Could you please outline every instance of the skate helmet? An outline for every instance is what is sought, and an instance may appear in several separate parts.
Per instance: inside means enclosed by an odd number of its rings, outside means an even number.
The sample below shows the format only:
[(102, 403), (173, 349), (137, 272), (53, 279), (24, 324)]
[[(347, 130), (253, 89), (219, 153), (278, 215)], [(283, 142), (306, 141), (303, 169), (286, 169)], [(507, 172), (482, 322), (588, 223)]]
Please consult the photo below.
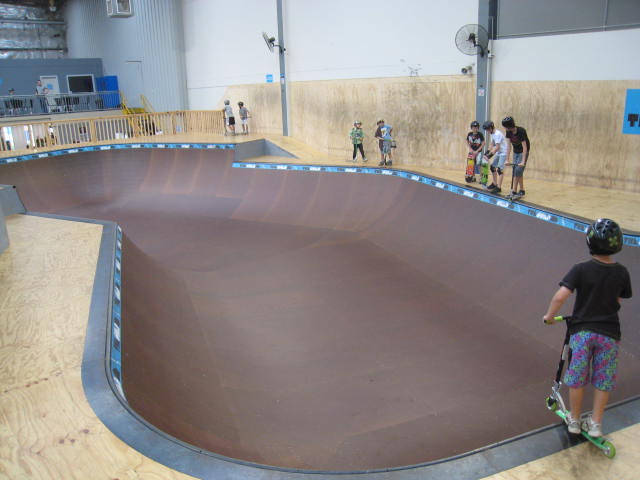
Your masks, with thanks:
[(361, 121), (357, 120), (355, 121), (354, 122), (354, 126), (357, 125), (361, 125), (362, 123)]
[(238, 106), (242, 107), (244, 104), (241, 100), (239, 103), (238, 101)]
[(515, 122), (513, 118), (514, 117), (508, 116), (502, 120), (502, 126), (506, 128), (514, 128), (515, 126)]
[(475, 121), (471, 122), (470, 126), (471, 128), (475, 127), (479, 127), (480, 125), (478, 121)]
[(224, 103), (225, 105), (229, 105), (230, 103), (230, 101), (229, 100), (225, 100)]
[(482, 126), (483, 130), (486, 130), (493, 129), (495, 126), (493, 122), (489, 120), (488, 120), (484, 122)]
[(618, 224), (613, 220), (605, 218), (600, 218), (588, 227), (586, 234), (586, 241), (589, 248), (590, 254), (611, 255), (619, 252), (622, 248), (623, 234)]

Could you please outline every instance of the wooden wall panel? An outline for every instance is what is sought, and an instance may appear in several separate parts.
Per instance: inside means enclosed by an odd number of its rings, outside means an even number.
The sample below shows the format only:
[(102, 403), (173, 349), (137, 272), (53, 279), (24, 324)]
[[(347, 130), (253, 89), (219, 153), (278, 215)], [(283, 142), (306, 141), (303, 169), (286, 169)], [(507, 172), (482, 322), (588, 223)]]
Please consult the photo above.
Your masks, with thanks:
[(496, 82), (493, 89), (492, 114), (497, 122), (508, 113), (527, 129), (532, 142), (531, 157), (526, 176), (533, 178), (561, 181), (570, 184), (594, 186), (640, 192), (640, 184), (637, 180), (640, 176), (640, 135), (621, 134), (626, 90), (630, 88), (640, 88), (640, 81), (550, 81), (546, 82)]
[[(393, 126), (398, 145), (395, 155), (396, 165), (446, 168), (463, 170), (466, 153), (464, 137), (475, 114), (475, 76), (454, 76), (389, 78), (295, 82), (289, 84), (289, 131), (291, 136), (317, 149), (333, 158), (346, 160), (352, 156), (348, 134), (354, 120), (361, 120), (366, 134), (365, 150), (371, 161), (377, 162), (379, 157), (376, 144), (372, 137), (377, 119), (382, 117)], [(539, 82), (494, 82), (491, 103), (492, 120), (498, 125), (504, 116), (511, 115), (528, 130), (532, 143), (532, 155), (525, 178), (549, 180), (570, 184), (602, 187), (636, 192), (640, 190), (640, 135), (622, 135), (622, 126), (626, 89), (640, 87), (639, 81), (561, 81)], [(254, 131), (262, 133), (281, 133), (281, 123), (279, 85), (234, 85), (227, 93), (234, 103), (243, 98), (252, 111)]]

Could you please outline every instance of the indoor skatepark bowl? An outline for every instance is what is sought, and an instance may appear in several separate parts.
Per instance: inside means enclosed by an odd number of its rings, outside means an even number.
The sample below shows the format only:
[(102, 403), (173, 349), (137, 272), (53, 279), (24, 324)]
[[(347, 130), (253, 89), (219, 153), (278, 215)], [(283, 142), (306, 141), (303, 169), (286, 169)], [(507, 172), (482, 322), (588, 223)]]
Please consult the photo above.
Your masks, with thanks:
[[(588, 257), (582, 233), (395, 176), (233, 168), (233, 151), (141, 149), (79, 153), (0, 166), (0, 183), (14, 184), (30, 211), (115, 221), (123, 228), (123, 384), (130, 407), (158, 429), (199, 448), (237, 460), (288, 469), (340, 471), (387, 469), (436, 461), (468, 452), (558, 422), (543, 404), (553, 380), (565, 327), (544, 327), (540, 321), (559, 280), (573, 264)], [(640, 307), (633, 299), (623, 305), (623, 339), (618, 390), (612, 395), (612, 403), (638, 395), (640, 329), (630, 326)], [(617, 256), (635, 278), (640, 278), (639, 249), (628, 247)]]

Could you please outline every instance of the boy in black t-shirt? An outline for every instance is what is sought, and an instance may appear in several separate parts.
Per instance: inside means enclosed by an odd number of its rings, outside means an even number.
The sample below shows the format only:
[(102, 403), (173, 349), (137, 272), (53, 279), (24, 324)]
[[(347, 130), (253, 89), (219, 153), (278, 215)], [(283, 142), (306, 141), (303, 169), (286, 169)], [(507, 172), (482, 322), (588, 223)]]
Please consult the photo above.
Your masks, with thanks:
[[(530, 141), (527, 134), (526, 129), (520, 126), (516, 126), (513, 117), (507, 116), (501, 121), (506, 130), (506, 137), (508, 141), (507, 164), (512, 163), (513, 167), (512, 196), (524, 196), (525, 192), (524, 188), (523, 177), (530, 150)], [(513, 147), (513, 160), (511, 163), (509, 159)]]
[(577, 296), (568, 328), (570, 336), (569, 346), (572, 352), (571, 360), (566, 372), (564, 382), (570, 389), (570, 402), (571, 410), (566, 419), (569, 432), (578, 435), (581, 431), (580, 418), (585, 387), (590, 381), (595, 388), (592, 415), (582, 423), (582, 428), (593, 437), (602, 437), (602, 417), (611, 392), (615, 387), (617, 372), (617, 358), (621, 335), (618, 313), (621, 298), (630, 298), (632, 293), (629, 273), (624, 266), (614, 261), (611, 256), (621, 250), (623, 235), (617, 223), (609, 219), (599, 219), (588, 228), (586, 241), (593, 259), (575, 265), (560, 282), (560, 287), (553, 297), (543, 320), (546, 324), (553, 323), (553, 319), (567, 298), (577, 289)]
[[(468, 148), (468, 158), (474, 157), (474, 173), (479, 175), (479, 167), (478, 158), (481, 153), (485, 143), (484, 135), (479, 130), (480, 125), (478, 121), (473, 121), (470, 125), (471, 131), (467, 133), (466, 140)], [(475, 176), (467, 175), (464, 177), (469, 182), (475, 182), (476, 180)]]

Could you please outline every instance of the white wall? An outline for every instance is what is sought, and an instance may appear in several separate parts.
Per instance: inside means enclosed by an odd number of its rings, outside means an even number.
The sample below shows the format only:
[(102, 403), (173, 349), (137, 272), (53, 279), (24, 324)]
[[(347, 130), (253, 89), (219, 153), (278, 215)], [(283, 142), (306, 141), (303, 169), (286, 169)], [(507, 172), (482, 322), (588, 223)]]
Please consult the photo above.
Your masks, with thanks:
[[(289, 81), (409, 76), (409, 67), (420, 67), (419, 75), (440, 75), (459, 74), (460, 68), (472, 62), (473, 58), (460, 53), (455, 46), (454, 38), (458, 28), (467, 23), (477, 23), (478, 0), (451, 0), (447, 2), (404, 0), (284, 0), (284, 6), (287, 71)], [(190, 109), (220, 107), (222, 93), (228, 85), (259, 83), (265, 82), (265, 75), (271, 73), (277, 82), (279, 74), (278, 54), (268, 52), (261, 35), (262, 30), (277, 38), (276, 0), (183, 0), (187, 79)]]
[(220, 106), (220, 98), (228, 85), (264, 83), (266, 74), (273, 74), (275, 82), (279, 80), (278, 55), (268, 51), (260, 32), (265, 31), (277, 37), (276, 0), (240, 0), (232, 1), (210, 0), (182, 0), (184, 28), (187, 83), (190, 109), (209, 109)]
[(362, 0), (354, 1), (332, 0), (317, 1), (311, 0), (288, 0), (286, 4), (285, 26), (289, 45), (288, 66), (290, 79), (294, 81), (309, 80), (409, 76), (409, 66), (416, 68), (420, 65), (419, 75), (444, 75), (459, 74), (461, 68), (474, 59), (459, 52), (454, 43), (455, 34), (462, 25), (478, 22), (478, 0), (452, 0), (443, 2), (406, 0)]
[(536, 81), (561, 80), (640, 80), (640, 63), (638, 53), (640, 42), (640, 29), (621, 30), (574, 34), (515, 38), (495, 41), (493, 47), (494, 57), (492, 71), (494, 81)]

